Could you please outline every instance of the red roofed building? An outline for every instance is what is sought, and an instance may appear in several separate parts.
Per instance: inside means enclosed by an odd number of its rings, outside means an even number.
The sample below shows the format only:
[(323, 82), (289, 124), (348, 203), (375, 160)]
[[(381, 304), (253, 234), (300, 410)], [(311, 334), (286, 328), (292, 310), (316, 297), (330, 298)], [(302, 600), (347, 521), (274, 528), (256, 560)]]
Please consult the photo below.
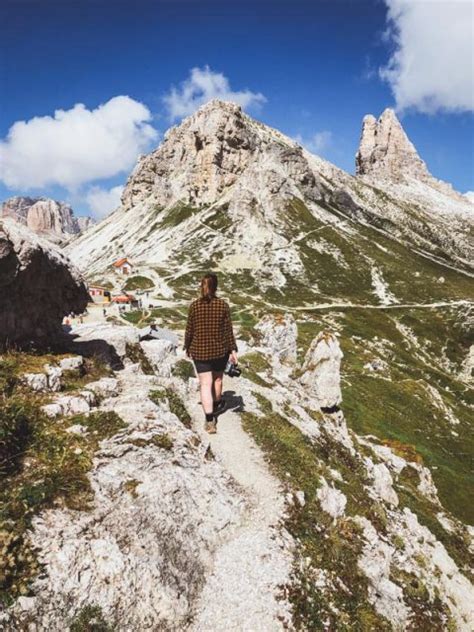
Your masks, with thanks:
[(126, 275), (130, 274), (133, 270), (133, 265), (131, 264), (127, 258), (122, 258), (113, 263), (113, 267), (114, 267), (116, 271)]

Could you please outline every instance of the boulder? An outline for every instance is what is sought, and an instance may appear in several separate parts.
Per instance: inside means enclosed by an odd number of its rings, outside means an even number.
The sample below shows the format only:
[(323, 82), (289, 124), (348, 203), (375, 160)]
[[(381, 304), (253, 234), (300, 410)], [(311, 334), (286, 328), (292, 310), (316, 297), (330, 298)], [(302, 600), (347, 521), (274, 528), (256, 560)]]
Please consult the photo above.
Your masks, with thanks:
[(260, 346), (265, 347), (271, 355), (272, 359), (287, 363), (291, 363), (296, 361), (297, 351), (297, 326), (294, 317), (290, 314), (276, 316), (268, 315), (263, 317), (255, 327), (261, 336)]
[(176, 345), (169, 340), (162, 339), (162, 340), (155, 339), (153, 340), (141, 340), (140, 345), (155, 371), (159, 375), (169, 376), (171, 373), (171, 360), (176, 354)]
[(321, 332), (312, 342), (306, 354), (302, 368), (303, 372), (299, 382), (308, 389), (310, 395), (316, 398), (322, 409), (333, 409), (341, 403), (342, 399), (340, 384), (340, 366), (343, 355), (337, 338), (333, 333)]
[(26, 228), (9, 219), (0, 220), (0, 290), (2, 297), (0, 304), (0, 349), (12, 344), (21, 345), (33, 342), (40, 344), (51, 343), (62, 334), (62, 318), (72, 311), (79, 313), (83, 312), (89, 299), (86, 286), (78, 271), (60, 251), (52, 244), (39, 238)]
[[(122, 360), (126, 357), (128, 344), (137, 344), (139, 341), (140, 330), (132, 326), (122, 326), (118, 327), (108, 323), (88, 323), (76, 326), (73, 330), (74, 335), (76, 336), (75, 341), (76, 346), (81, 346), (89, 348), (92, 352), (94, 345), (82, 345), (83, 343), (99, 341), (105, 343), (104, 350), (112, 351), (116, 356)], [(101, 345), (96, 345), (96, 353), (101, 355)]]
[(84, 360), (82, 356), (74, 356), (68, 357), (62, 359), (59, 363), (60, 368), (64, 371), (79, 370), (83, 367)]

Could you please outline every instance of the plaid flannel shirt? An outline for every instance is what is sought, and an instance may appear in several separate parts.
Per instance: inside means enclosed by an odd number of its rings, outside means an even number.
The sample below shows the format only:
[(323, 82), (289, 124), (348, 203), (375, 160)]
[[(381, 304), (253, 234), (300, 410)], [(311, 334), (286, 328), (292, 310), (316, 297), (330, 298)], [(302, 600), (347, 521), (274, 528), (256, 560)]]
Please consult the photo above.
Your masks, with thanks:
[(229, 306), (223, 299), (215, 297), (209, 301), (198, 299), (192, 302), (189, 308), (185, 336), (184, 348), (194, 360), (199, 360), (203, 361), (221, 357), (233, 350), (238, 351), (233, 331)]

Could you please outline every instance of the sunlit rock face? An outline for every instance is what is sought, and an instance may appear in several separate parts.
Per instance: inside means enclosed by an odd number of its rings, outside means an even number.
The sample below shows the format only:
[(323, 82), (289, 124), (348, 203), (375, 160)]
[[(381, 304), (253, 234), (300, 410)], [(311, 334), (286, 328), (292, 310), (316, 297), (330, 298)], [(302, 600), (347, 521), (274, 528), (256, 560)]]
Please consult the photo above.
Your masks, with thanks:
[(8, 217), (25, 226), (34, 232), (44, 237), (60, 242), (64, 239), (81, 233), (95, 223), (91, 217), (76, 217), (72, 208), (67, 204), (46, 198), (35, 198), (16, 196), (4, 201), (0, 210), (0, 217)]

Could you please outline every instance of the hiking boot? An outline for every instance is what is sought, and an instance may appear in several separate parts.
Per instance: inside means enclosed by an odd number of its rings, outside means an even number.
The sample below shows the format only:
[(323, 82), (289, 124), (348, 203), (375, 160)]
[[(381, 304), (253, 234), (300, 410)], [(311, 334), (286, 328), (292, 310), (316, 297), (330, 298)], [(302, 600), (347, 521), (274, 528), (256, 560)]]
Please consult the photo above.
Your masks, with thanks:
[(210, 434), (215, 434), (217, 431), (217, 425), (216, 421), (206, 421), (205, 424), (205, 430)]

